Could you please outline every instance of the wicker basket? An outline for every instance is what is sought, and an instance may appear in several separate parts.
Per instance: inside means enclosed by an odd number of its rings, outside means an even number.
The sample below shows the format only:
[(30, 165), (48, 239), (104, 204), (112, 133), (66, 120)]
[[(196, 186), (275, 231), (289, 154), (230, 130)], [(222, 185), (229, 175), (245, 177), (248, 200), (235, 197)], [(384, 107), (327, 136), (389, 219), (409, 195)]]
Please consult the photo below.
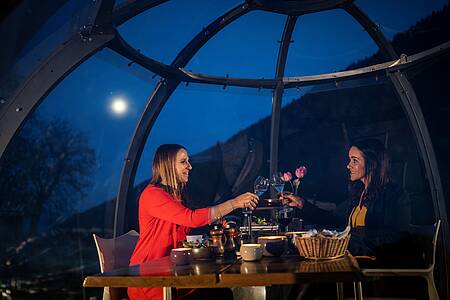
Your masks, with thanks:
[(332, 259), (341, 257), (345, 255), (348, 245), (350, 237), (350, 233), (339, 237), (330, 237), (324, 236), (319, 234), (313, 237), (309, 237), (295, 236), (295, 244), (299, 251), (300, 256), (310, 259)]

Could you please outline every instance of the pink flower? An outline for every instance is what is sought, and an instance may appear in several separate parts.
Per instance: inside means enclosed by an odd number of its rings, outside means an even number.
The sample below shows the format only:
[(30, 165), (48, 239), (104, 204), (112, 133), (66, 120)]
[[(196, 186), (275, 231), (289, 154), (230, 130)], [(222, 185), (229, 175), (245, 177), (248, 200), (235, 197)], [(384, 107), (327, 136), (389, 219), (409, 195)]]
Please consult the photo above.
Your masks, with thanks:
[(291, 173), (290, 172), (286, 172), (282, 174), (281, 179), (285, 182), (289, 182), (292, 178), (293, 177)]
[(295, 172), (296, 177), (299, 178), (304, 178), (302, 177), (306, 176), (307, 172), (307, 168), (304, 166), (300, 166), (302, 167), (297, 168)]

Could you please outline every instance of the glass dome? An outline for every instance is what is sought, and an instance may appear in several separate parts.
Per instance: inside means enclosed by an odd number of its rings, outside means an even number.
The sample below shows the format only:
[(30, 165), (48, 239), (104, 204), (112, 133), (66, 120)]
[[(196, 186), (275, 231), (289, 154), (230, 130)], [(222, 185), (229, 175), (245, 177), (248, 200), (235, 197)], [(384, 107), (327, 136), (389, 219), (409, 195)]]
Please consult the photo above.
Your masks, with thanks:
[(383, 142), (392, 158), (392, 178), (408, 192), (412, 208), (412, 224), (425, 225), (442, 219), (442, 232), (439, 245), (438, 289), (443, 299), (448, 296), (449, 236), (447, 217), (450, 195), (450, 171), (448, 159), (450, 144), (448, 75), (450, 40), (450, 7), (447, 1), (379, 1), (355, 0), (304, 1), (266, 0), (240, 1), (197, 0), (193, 1), (81, 1), (61, 0), (39, 5), (33, 1), (7, 2), (1, 5), (0, 32), (9, 46), (1, 49), (0, 84), (0, 230), (2, 237), (0, 276), (2, 294), (13, 299), (62, 298), (66, 299), (100, 297), (101, 290), (81, 288), (83, 276), (100, 272), (92, 233), (109, 238), (137, 228), (137, 199), (151, 177), (151, 161), (157, 147), (164, 143), (180, 143), (188, 149), (193, 164), (188, 205), (193, 208), (210, 206), (252, 189), (252, 181), (259, 175), (267, 176), (280, 171), (291, 171), (300, 165), (308, 166), (309, 174), (302, 182), (300, 195), (334, 205), (342, 203), (347, 193), (347, 151), (354, 140), (371, 137)]

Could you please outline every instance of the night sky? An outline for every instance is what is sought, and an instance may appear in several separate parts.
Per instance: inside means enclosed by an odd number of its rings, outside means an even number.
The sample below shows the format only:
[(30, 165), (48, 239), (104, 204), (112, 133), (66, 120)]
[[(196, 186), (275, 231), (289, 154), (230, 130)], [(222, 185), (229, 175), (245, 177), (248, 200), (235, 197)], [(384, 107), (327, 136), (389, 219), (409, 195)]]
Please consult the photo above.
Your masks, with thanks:
[[(61, 118), (88, 135), (90, 144), (96, 151), (97, 164), (93, 187), (83, 207), (88, 207), (110, 199), (117, 193), (121, 170), (131, 136), (143, 109), (159, 77), (135, 65), (128, 66), (129, 61), (120, 57), (108, 48), (89, 59), (63, 80), (44, 100), (36, 112), (46, 118)], [(235, 133), (271, 114), (271, 91), (190, 84), (182, 84), (175, 92), (163, 110), (150, 135), (137, 173), (136, 184), (150, 177), (151, 158), (156, 147), (162, 143), (182, 143), (193, 154), (206, 149), (220, 141), (225, 141)], [(197, 53), (186, 68), (194, 72), (233, 77), (266, 78), (274, 77), (279, 45), (286, 17), (256, 10), (240, 18), (220, 32)], [(299, 17), (293, 35), (285, 72), (286, 76), (310, 75), (337, 71), (360, 59), (370, 56), (377, 51), (377, 47), (360, 25), (342, 10), (336, 10)], [(130, 44), (152, 58), (170, 64), (177, 54), (195, 35), (216, 18), (241, 2), (217, 0), (191, 1), (176, 0), (169, 2), (137, 16), (119, 27), (119, 31)], [(355, 1), (380, 27), (389, 40), (397, 33), (407, 29), (421, 18), (442, 7), (448, 2), (443, 0), (423, 1), (367, 1)], [(307, 89), (285, 91), (283, 106), (302, 95)], [(119, 99), (123, 102), (117, 102), (113, 110), (112, 103)]]

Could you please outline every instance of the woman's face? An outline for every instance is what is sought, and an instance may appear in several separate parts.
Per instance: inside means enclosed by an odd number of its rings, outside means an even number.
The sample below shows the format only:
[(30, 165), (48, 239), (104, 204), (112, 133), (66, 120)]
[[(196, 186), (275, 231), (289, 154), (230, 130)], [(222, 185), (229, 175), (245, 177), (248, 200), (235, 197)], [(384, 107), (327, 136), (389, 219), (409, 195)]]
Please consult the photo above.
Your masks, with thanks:
[(348, 171), (349, 169), (350, 176), (350, 180), (352, 181), (363, 180), (365, 176), (365, 160), (363, 156), (363, 154), (357, 147), (353, 146), (350, 149), (348, 154), (349, 158), (349, 162), (347, 166)]
[(175, 165), (176, 173), (177, 177), (181, 184), (182, 183), (187, 183), (189, 179), (189, 172), (192, 168), (191, 164), (189, 162), (189, 157), (187, 152), (185, 149), (181, 149), (177, 152)]

